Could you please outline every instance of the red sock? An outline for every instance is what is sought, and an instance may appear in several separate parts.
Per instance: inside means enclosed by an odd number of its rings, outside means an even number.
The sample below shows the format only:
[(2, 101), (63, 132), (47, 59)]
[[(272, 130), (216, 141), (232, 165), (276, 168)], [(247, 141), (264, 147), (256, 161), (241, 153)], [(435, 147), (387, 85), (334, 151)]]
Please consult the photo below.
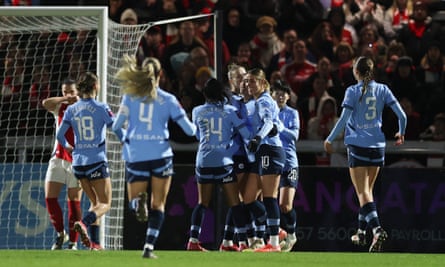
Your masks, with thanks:
[(58, 233), (64, 231), (63, 214), (57, 198), (45, 198), (47, 210), (48, 211), (50, 218), (50, 220), (55, 229)]
[(70, 242), (76, 242), (78, 238), (78, 233), (74, 231), (74, 223), (81, 220), (81, 210), (80, 201), (74, 201), (68, 200), (68, 209), (69, 229), (69, 238)]

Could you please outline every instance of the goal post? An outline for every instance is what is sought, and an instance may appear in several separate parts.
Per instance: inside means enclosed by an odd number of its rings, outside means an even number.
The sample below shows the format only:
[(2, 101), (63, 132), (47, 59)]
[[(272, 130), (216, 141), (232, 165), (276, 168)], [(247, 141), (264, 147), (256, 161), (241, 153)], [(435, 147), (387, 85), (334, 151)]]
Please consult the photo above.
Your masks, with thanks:
[[(93, 6), (89, 7), (39, 7), (33, 6), (29, 7), (20, 6), (16, 7), (0, 7), (0, 17), (2, 17), (3, 23), (11, 27), (12, 28), (0, 29), (0, 32), (7, 31), (12, 32), (22, 30), (28, 31), (51, 30), (58, 30), (62, 28), (69, 29), (73, 28), (74, 25), (70, 25), (68, 21), (62, 22), (62, 20), (54, 21), (54, 23), (45, 23), (39, 24), (39, 20), (35, 20), (33, 25), (25, 24), (23, 25), (9, 24), (9, 22), (5, 17), (71, 17), (96, 17), (97, 21), (92, 23), (89, 21), (82, 21), (84, 27), (97, 29), (98, 48), (97, 73), (99, 76), (102, 85), (106, 85), (106, 76), (107, 54), (106, 44), (108, 33), (108, 7)], [(44, 27), (43, 29), (38, 27)]]
[[(99, 99), (109, 105), (113, 112), (117, 112), (121, 99), (121, 90), (114, 76), (121, 64), (121, 60), (124, 54), (135, 54), (146, 31), (151, 27), (157, 25), (177, 24), (181, 21), (212, 17), (216, 28), (222, 18), (218, 12), (158, 21), (135, 25), (125, 25), (114, 22), (108, 19), (107, 7), (0, 7), (0, 75), (2, 82), (0, 124), (0, 220), (0, 249), (49, 249), (54, 240), (55, 234), (45, 207), (44, 186), (45, 175), (54, 142), (54, 117), (41, 108), (30, 105), (29, 100), (22, 97), (37, 83), (38, 95), (47, 88), (41, 84), (47, 83), (52, 96), (60, 94), (60, 83), (73, 72), (91, 71), (96, 72), (100, 78), (101, 86)], [(120, 143), (112, 132), (107, 131), (107, 154), (113, 191), (111, 209), (102, 219), (101, 236), (102, 245), (107, 249), (124, 249), (124, 224), (126, 196), (125, 167), (121, 153), (122, 148)], [(214, 72), (221, 78), (221, 63), (220, 47), (215, 45)], [(64, 212), (65, 226), (67, 230), (66, 193), (64, 190), (58, 198)], [(82, 210), (86, 211), (89, 207), (89, 202), (84, 195)], [(221, 35), (221, 27), (213, 32)], [(215, 37), (216, 42), (222, 38)]]
[[(41, 107), (41, 100), (46, 97), (60, 95), (60, 86), (63, 79), (83, 71), (95, 71), (100, 78), (103, 89), (101, 99), (106, 95), (107, 67), (108, 11), (107, 7), (34, 7), (0, 7), (0, 77), (1, 81), (0, 108), (0, 234), (0, 249), (49, 249), (54, 240), (55, 234), (45, 207), (44, 185), (45, 175), (54, 142), (54, 117)], [(66, 231), (68, 224), (66, 209), (66, 188), (58, 197), (64, 213)], [(86, 198), (82, 200), (82, 210), (88, 210), (89, 203)]]
[[(213, 14), (203, 14), (169, 19), (134, 25), (125, 25), (109, 21), (108, 41), (107, 90), (106, 102), (115, 113), (118, 110), (121, 98), (121, 90), (120, 86), (114, 77), (120, 66), (124, 54), (135, 55), (138, 50), (140, 42), (147, 30), (156, 25), (160, 26), (172, 24), (177, 24), (183, 21), (201, 19), (207, 17), (213, 17), (214, 21), (221, 18)], [(110, 173), (112, 180), (113, 195), (112, 202), (112, 208), (105, 218), (105, 243), (109, 248), (120, 249), (124, 249), (124, 229), (125, 205), (127, 198), (125, 191), (126, 186), (125, 177), (125, 166), (121, 154), (121, 145), (115, 137), (113, 133), (107, 133), (107, 145)], [(215, 45), (215, 58), (214, 62), (221, 62), (221, 57), (216, 51)], [(216, 71), (218, 64), (215, 64)], [(214, 30), (214, 32), (222, 32)]]

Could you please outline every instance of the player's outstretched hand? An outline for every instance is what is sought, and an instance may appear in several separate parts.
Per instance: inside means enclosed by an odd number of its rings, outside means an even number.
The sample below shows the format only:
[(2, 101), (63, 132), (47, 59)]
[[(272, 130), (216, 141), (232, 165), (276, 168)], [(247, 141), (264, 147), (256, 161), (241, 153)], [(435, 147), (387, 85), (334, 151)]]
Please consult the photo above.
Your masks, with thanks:
[(324, 147), (325, 151), (329, 154), (333, 153), (333, 148), (331, 143), (326, 140), (324, 142)]
[(395, 136), (396, 140), (395, 145), (398, 146), (403, 144), (404, 142), (404, 135), (400, 134), (401, 133), (396, 133)]

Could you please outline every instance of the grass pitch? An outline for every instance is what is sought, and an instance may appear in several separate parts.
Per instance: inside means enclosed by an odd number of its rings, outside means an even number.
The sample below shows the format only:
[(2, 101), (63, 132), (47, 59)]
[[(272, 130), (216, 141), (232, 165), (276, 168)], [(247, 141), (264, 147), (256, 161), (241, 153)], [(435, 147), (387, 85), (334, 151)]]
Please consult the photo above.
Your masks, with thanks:
[(143, 259), (140, 251), (88, 251), (84, 250), (74, 251), (63, 250), (59, 251), (39, 250), (0, 250), (0, 258), (1, 266), (20, 267), (117, 267), (139, 267), (143, 266), (170, 267), (181, 267), (185, 266), (196, 267), (234, 267), (238, 266), (245, 267), (257, 267), (261, 266), (274, 267), (296, 266), (303, 267), (382, 267), (413, 267), (426, 266), (431, 267), (444, 266), (445, 254), (422, 254), (400, 253), (347, 253), (325, 252), (302, 252), (280, 253), (253, 253), (219, 252), (215, 251), (211, 252), (165, 251), (156, 251), (157, 259)]

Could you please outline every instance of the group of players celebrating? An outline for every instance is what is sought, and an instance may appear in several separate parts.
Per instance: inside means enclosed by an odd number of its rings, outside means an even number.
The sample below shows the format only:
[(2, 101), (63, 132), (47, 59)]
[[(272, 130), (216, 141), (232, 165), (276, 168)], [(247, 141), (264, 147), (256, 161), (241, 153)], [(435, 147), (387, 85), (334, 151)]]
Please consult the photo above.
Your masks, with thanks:
[[(47, 100), (53, 103), (51, 111), (59, 117), (58, 121), (56, 152), (51, 160), (58, 160), (48, 170), (46, 181), (48, 191), (46, 195), (48, 211), (58, 235), (52, 249), (60, 249), (68, 239), (64, 230), (60, 207), (54, 199), (62, 184), (70, 178), (69, 188), (79, 188), (79, 183), (91, 202), (91, 207), (81, 220), (79, 208), (71, 208), (70, 227), (70, 244), (75, 244), (79, 233), (83, 245), (92, 249), (101, 249), (98, 238), (97, 220), (111, 208), (111, 186), (105, 148), (105, 135), (107, 126), (113, 131), (122, 143), (122, 156), (126, 166), (126, 176), (129, 205), (137, 220), (148, 223), (142, 257), (147, 258), (157, 258), (153, 251), (164, 220), (165, 205), (173, 173), (173, 151), (169, 143), (168, 120), (176, 122), (188, 136), (196, 136), (199, 143), (195, 165), (195, 174), (198, 190), (198, 200), (191, 217), (190, 236), (186, 250), (208, 251), (200, 245), (199, 238), (205, 213), (212, 198), (213, 186), (218, 183), (223, 187), (229, 209), (227, 213), (223, 239), (220, 247), (220, 251), (243, 251), (270, 252), (291, 251), (296, 242), (296, 213), (292, 205), (298, 183), (298, 163), (296, 145), (299, 137), (300, 123), (298, 111), (286, 105), (290, 97), (290, 87), (279, 81), (270, 85), (262, 69), (247, 70), (240, 65), (230, 65), (228, 71), (229, 88), (215, 78), (209, 79), (202, 91), (206, 101), (193, 109), (191, 121), (175, 96), (159, 88), (159, 81), (162, 75), (162, 67), (157, 59), (148, 57), (141, 63), (134, 57), (126, 55), (116, 77), (122, 88), (122, 98), (118, 113), (114, 116), (107, 104), (94, 100), (100, 87), (97, 78), (93, 73), (85, 73), (77, 83), (78, 95), (68, 94), (63, 90), (64, 96)], [(372, 196), (359, 198), (361, 207), (359, 217), (360, 224), (373, 227), (374, 237), (369, 251), (379, 251), (388, 234), (380, 227), (372, 193), (373, 181), (383, 161), (382, 149), (378, 149), (378, 158), (368, 158), (368, 148), (347, 147), (354, 152), (348, 158), (359, 155), (359, 160), (350, 160), (352, 182), (371, 178), (372, 182), (362, 191), (361, 182), (354, 183), (357, 193), (364, 191)], [(373, 103), (370, 99), (382, 89), (367, 77), (366, 84), (362, 84), (362, 69), (355, 69), (360, 92), (365, 104), (357, 109), (352, 98), (346, 98), (343, 112), (335, 128), (325, 143), (326, 151), (332, 152), (331, 142), (359, 110), (366, 120), (369, 109), (375, 111), (373, 119), (381, 119), (381, 105), (367, 106)], [(403, 143), (403, 136), (406, 125), (406, 117), (395, 99), (386, 93), (383, 104), (390, 105), (399, 117), (398, 144)], [(353, 238), (357, 244), (367, 243), (362, 239), (364, 229), (360, 229)], [(67, 176), (66, 180), (57, 179), (62, 173)], [(362, 65), (370, 62), (362, 58)], [(150, 184), (151, 196), (146, 192)], [(347, 128), (346, 134), (355, 131)], [(371, 141), (369, 148), (375, 148)], [(147, 203), (150, 196), (150, 208)]]

